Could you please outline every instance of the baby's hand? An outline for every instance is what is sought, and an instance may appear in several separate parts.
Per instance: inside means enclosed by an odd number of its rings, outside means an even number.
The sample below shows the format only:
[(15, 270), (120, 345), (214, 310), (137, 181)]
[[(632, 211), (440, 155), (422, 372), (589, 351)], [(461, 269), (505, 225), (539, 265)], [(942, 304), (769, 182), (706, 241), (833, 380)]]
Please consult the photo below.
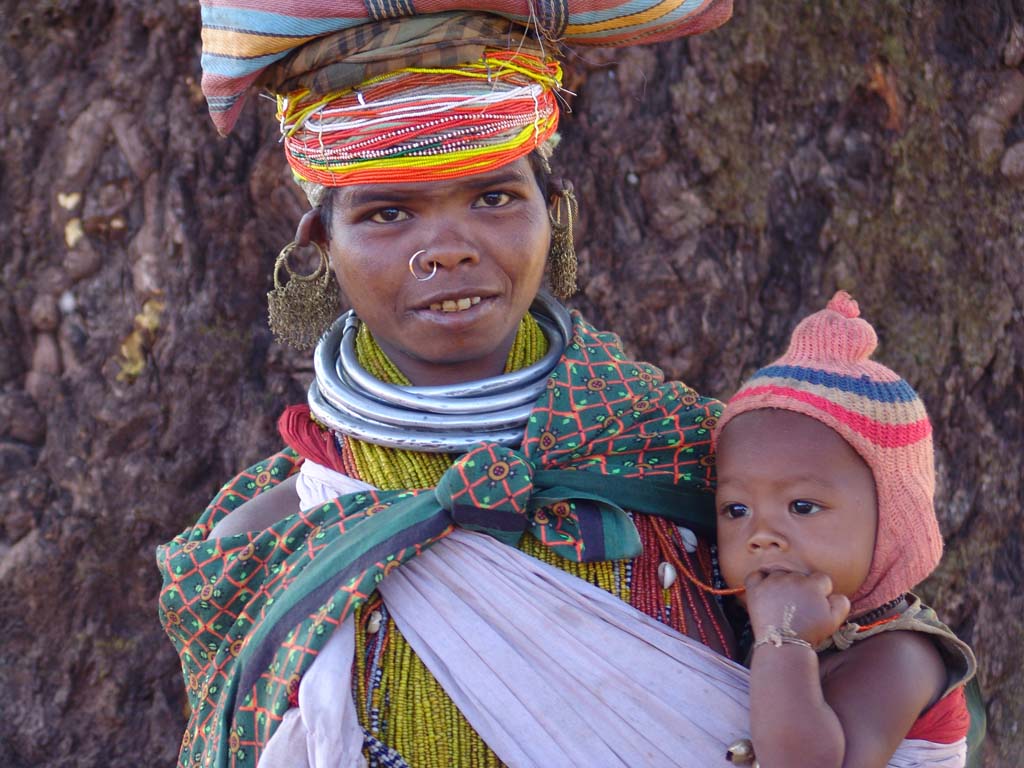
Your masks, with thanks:
[(832, 581), (827, 575), (820, 573), (805, 574), (779, 571), (769, 572), (754, 571), (745, 581), (747, 607), (755, 640), (761, 640), (773, 632), (799, 637), (814, 646), (833, 634), (844, 622), (849, 613), (851, 603), (845, 595), (832, 594)]

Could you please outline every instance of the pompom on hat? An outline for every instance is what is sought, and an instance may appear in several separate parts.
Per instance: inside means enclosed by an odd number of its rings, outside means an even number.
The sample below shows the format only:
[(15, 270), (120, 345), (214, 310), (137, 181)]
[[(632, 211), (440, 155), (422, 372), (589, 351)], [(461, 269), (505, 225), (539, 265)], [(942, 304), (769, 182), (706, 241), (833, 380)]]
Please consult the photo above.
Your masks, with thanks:
[(727, 424), (742, 413), (762, 409), (783, 409), (812, 417), (839, 433), (869, 466), (875, 479), (878, 509), (878, 524), (874, 553), (868, 576), (851, 601), (854, 616), (876, 608), (912, 589), (932, 572), (940, 560), (943, 546), (933, 502), (935, 481), (932, 430), (924, 405), (911, 386), (890, 369), (870, 359), (878, 343), (873, 326), (859, 317), (859, 307), (847, 292), (839, 290), (824, 309), (803, 319), (794, 330), (787, 353), (754, 374), (730, 400), (715, 430), (716, 441)]

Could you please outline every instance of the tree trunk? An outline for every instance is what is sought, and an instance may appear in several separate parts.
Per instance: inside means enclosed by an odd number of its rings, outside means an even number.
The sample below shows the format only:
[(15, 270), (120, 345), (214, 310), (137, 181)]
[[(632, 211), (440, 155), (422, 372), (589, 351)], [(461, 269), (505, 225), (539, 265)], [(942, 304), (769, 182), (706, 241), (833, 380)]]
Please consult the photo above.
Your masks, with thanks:
[[(619, 332), (633, 351), (709, 394), (728, 396), (745, 376), (780, 354), (797, 319), (823, 306), (836, 287), (850, 289), (882, 339), (878, 357), (908, 378), (925, 400), (935, 425), (939, 516), (948, 545), (944, 563), (921, 591), (977, 651), (989, 718), (986, 766), (1015, 766), (1024, 748), (1024, 572), (1022, 568), (1024, 408), (1024, 9), (1018, 0), (995, 3), (738, 1), (733, 22), (703, 38), (619, 51), (581, 50), (566, 67), (572, 110), (564, 119), (557, 166), (576, 183), (583, 212), (578, 241), (583, 292), (571, 302), (596, 324)], [(311, 373), (309, 357), (279, 348), (266, 329), (264, 302), (274, 255), (291, 237), (304, 205), (280, 155), (271, 103), (253, 98), (230, 138), (216, 137), (199, 90), (199, 4), (191, 0), (5, 0), (1, 79), (7, 105), (0, 114), (0, 240), (5, 248), (0, 299), (0, 621), (4, 636), (0, 664), (0, 762), (9, 766), (172, 764), (185, 721), (183, 688), (176, 656), (157, 623), (154, 548), (194, 520), (222, 481), (280, 446), (274, 422), (284, 405), (301, 402)]]

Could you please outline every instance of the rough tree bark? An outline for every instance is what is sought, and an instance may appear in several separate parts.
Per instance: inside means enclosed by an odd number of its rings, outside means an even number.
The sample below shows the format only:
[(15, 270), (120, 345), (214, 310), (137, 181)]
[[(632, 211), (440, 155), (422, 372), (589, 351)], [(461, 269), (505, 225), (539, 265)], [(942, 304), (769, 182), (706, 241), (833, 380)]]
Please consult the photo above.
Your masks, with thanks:
[[(852, 290), (883, 340), (879, 355), (916, 385), (936, 422), (939, 513), (948, 546), (945, 562), (923, 590), (978, 652), (990, 719), (987, 766), (1015, 766), (1024, 747), (1022, 480), (1024, 373), (1024, 9), (1019, 2), (738, 2), (733, 23), (701, 39), (617, 52), (583, 51), (567, 69), (573, 98), (558, 163), (576, 182), (582, 202), (582, 294), (572, 302), (596, 323), (619, 331), (633, 350), (706, 392), (727, 396), (745, 375), (780, 352), (796, 319), (822, 306), (836, 286)], [(273, 258), (304, 210), (277, 149), (270, 104), (254, 99), (230, 139), (216, 138), (199, 91), (198, 3), (193, 0), (4, 0), (0, 89), (8, 99), (0, 115), (0, 241), (3, 245), (0, 340), (0, 762), (8, 766), (172, 764), (184, 719), (182, 686), (174, 653), (156, 623), (153, 548), (188, 524), (227, 476), (278, 447), (273, 421), (284, 405), (303, 400), (309, 361), (271, 343), (262, 307)]]

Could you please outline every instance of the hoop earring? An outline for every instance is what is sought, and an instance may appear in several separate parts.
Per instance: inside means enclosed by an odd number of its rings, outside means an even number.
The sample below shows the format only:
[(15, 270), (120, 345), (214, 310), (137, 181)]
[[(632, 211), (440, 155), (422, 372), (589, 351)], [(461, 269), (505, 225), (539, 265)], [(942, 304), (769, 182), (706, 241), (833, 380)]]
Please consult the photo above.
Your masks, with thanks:
[(413, 277), (420, 282), (428, 281), (436, 275), (437, 269), (437, 261), (432, 261), (432, 270), (430, 274), (425, 277), (418, 276), (415, 270), (415, 264), (418, 257), (422, 254), (427, 254), (427, 249), (420, 249), (411, 256), (408, 264), (409, 270)]
[[(577, 270), (578, 264), (574, 246), (573, 231), (574, 220), (578, 215), (578, 204), (570, 184), (562, 182), (561, 188), (553, 194), (554, 200), (549, 215), (552, 230), (549, 254), (549, 279), (553, 295), (561, 299), (566, 299), (577, 293)], [(564, 217), (562, 213), (563, 205), (565, 210)]]
[[(297, 241), (292, 241), (283, 248), (275, 261), (274, 274), (274, 288), (267, 294), (269, 326), (278, 342), (300, 350), (312, 348), (338, 315), (340, 310), (337, 286), (333, 280), (326, 251), (317, 243), (313, 242), (321, 261), (313, 274), (303, 276), (292, 271), (288, 260), (290, 255), (298, 246)], [(281, 269), (288, 274), (288, 282), (281, 285)]]

